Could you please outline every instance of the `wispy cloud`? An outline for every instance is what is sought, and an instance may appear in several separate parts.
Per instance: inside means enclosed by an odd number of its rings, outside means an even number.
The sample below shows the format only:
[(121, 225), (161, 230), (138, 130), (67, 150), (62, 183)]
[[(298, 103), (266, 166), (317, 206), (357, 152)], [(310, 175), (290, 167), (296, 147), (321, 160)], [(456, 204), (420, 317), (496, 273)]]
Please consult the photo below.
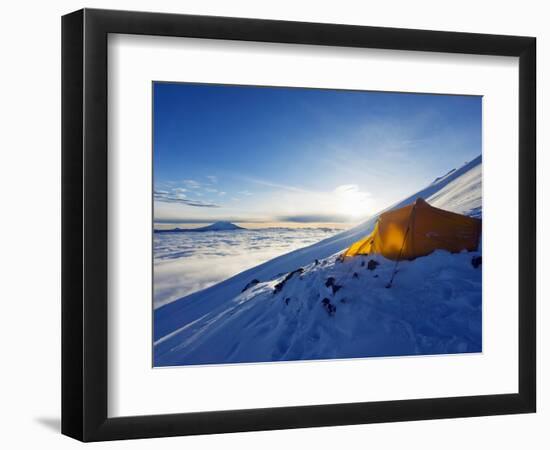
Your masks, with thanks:
[(206, 176), (206, 178), (212, 183), (216, 184), (218, 181), (218, 180), (217, 176), (211, 175)]
[(372, 195), (368, 192), (361, 191), (357, 184), (346, 184), (338, 186), (334, 189), (334, 193), (338, 195), (344, 195), (342, 196), (352, 195), (357, 196), (357, 198), (363, 199), (371, 196)]
[(187, 188), (192, 189), (197, 189), (201, 187), (201, 183), (195, 180), (191, 179), (186, 179), (182, 180), (182, 182)]
[(277, 183), (266, 180), (245, 176), (239, 176), (238, 178), (243, 181), (249, 182), (257, 185), (274, 188), (288, 191), (293, 192), (299, 192), (303, 193), (310, 192), (308, 190), (294, 186)]
[(154, 192), (154, 200), (159, 202), (181, 204), (195, 207), (206, 208), (217, 208), (221, 207), (221, 205), (211, 202), (187, 198), (187, 196), (180, 192), (175, 192), (175, 189), (172, 192), (156, 190)]

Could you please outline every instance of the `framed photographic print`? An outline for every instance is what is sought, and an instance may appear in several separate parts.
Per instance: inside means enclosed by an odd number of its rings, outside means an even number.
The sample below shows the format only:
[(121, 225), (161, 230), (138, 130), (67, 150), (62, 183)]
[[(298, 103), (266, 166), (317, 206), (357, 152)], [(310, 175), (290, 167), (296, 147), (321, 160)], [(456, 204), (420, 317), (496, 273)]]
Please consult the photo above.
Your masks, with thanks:
[(535, 38), (523, 37), (86, 9), (62, 17), (63, 188), (62, 432), (74, 438), (92, 441), (535, 412), (536, 399), (535, 322), (535, 135)]

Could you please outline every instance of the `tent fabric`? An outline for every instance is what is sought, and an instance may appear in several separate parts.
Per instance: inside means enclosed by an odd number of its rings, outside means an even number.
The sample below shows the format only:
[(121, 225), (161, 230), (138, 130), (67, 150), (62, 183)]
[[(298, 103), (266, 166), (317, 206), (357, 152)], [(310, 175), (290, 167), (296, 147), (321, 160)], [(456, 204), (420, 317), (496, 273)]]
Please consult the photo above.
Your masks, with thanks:
[(380, 254), (392, 260), (405, 259), (409, 260), (430, 254), (437, 249), (442, 249), (456, 254), (464, 250), (471, 251), (477, 250), (481, 234), (481, 220), (458, 214), (433, 207), (419, 197), (415, 202), (404, 207), (386, 212), (380, 215), (372, 233), (351, 245), (344, 253), (343, 257), (349, 257), (357, 255)]

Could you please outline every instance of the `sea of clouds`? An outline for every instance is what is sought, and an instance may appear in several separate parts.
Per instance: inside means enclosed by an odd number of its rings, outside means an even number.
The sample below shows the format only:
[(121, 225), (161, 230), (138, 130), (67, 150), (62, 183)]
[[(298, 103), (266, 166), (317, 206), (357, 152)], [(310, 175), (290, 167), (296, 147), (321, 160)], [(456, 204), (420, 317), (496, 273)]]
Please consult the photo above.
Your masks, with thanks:
[(154, 233), (154, 309), (220, 282), (243, 271), (286, 253), (315, 243), (336, 233), (341, 230), (327, 228), (274, 228), (270, 229), (216, 232)]

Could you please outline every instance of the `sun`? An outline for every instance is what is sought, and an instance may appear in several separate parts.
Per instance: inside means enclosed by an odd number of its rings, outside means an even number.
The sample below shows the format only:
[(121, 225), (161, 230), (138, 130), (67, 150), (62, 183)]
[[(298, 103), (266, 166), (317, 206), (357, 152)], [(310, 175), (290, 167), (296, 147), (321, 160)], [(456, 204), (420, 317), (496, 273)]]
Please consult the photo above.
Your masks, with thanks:
[(339, 213), (354, 219), (367, 215), (369, 206), (369, 199), (370, 195), (368, 193), (360, 191), (359, 187), (353, 183), (352, 184), (339, 186), (334, 190), (335, 199)]

